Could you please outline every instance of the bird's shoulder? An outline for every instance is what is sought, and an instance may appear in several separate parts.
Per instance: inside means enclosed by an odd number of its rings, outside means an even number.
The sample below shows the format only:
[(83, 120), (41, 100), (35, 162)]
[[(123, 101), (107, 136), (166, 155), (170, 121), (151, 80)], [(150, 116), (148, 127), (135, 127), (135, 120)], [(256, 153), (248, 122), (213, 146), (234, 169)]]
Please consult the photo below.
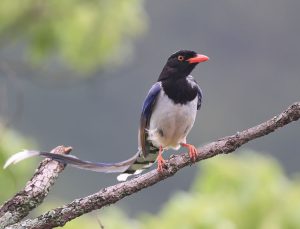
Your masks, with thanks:
[(202, 90), (200, 86), (194, 78), (190, 75), (187, 78), (187, 79), (191, 85), (197, 89), (197, 98), (198, 96), (197, 110), (199, 110), (201, 108), (202, 100), (203, 95)]

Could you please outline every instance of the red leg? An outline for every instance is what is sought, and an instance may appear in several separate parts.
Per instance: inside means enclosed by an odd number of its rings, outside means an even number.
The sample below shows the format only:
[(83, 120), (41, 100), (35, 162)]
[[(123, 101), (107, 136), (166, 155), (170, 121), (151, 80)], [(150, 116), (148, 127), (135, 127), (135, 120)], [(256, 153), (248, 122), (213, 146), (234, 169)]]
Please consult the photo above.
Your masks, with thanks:
[(162, 172), (163, 170), (164, 164), (165, 166), (165, 161), (162, 156), (163, 150), (163, 149), (161, 146), (159, 149), (159, 153), (157, 159), (157, 166), (158, 164), (157, 168), (158, 172)]
[(195, 162), (198, 154), (196, 147), (194, 145), (183, 143), (181, 143), (181, 146), (187, 148), (189, 153), (189, 155), (192, 161)]

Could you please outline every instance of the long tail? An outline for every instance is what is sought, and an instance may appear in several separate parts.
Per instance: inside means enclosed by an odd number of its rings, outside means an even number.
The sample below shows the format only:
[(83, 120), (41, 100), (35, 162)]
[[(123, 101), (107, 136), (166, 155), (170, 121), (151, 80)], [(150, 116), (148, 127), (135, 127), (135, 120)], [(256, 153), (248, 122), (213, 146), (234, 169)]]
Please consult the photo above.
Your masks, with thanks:
[(116, 178), (120, 181), (125, 181), (129, 176), (139, 174), (145, 169), (149, 168), (155, 161), (158, 155), (154, 153), (149, 154), (145, 159), (139, 151), (132, 157), (124, 161), (116, 163), (103, 163), (87, 161), (82, 160), (72, 155), (64, 155), (51, 153), (47, 152), (43, 152), (31, 150), (25, 150), (11, 156), (6, 162), (3, 168), (7, 168), (9, 165), (17, 163), (28, 158), (36, 156), (40, 156), (52, 159), (69, 165), (81, 169), (88, 170), (97, 172), (112, 173), (122, 173)]

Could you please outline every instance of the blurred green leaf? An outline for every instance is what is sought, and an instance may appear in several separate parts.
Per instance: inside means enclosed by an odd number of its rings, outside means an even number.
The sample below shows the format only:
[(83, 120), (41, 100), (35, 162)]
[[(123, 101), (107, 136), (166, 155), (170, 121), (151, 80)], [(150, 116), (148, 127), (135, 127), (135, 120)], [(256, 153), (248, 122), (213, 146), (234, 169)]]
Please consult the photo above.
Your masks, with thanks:
[(35, 0), (17, 0), (13, 1), (9, 0), (2, 0), (0, 6), (0, 44), (7, 46), (8, 43), (21, 42), (26, 44), (28, 48), (27, 51), (33, 62), (38, 62), (47, 58), (57, 55), (72, 68), (87, 70), (95, 70), (96, 68), (103, 67), (109, 62), (117, 63), (122, 59), (126, 57), (130, 48), (131, 40), (137, 37), (145, 29), (145, 14), (143, 8), (143, 1), (135, 0), (92, 0), (88, 1), (74, 0), (49, 1)]
[(140, 219), (143, 223), (143, 228), (211, 228), (230, 229), (239, 228), (248, 229), (258, 228), (262, 229), (291, 228), (300, 228), (300, 219), (299, 215), (300, 205), (300, 184), (299, 180), (289, 180), (283, 172), (281, 168), (275, 160), (269, 157), (262, 156), (253, 152), (249, 152), (240, 156), (232, 155), (227, 155), (223, 157), (214, 158), (200, 163), (200, 168), (198, 174), (190, 192), (182, 192), (175, 194), (171, 200), (166, 204), (158, 215), (152, 215), (146, 214)]

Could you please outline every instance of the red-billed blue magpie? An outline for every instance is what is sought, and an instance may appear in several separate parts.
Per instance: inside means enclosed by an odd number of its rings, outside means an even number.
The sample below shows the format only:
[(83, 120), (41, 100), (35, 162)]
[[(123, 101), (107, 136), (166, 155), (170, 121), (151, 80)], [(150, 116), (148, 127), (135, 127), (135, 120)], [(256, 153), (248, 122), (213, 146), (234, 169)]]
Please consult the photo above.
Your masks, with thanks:
[(192, 161), (195, 161), (197, 154), (195, 146), (186, 143), (186, 138), (194, 123), (198, 109), (200, 109), (202, 100), (202, 93), (199, 86), (190, 74), (197, 64), (208, 60), (208, 56), (197, 54), (196, 52), (187, 50), (181, 50), (171, 55), (168, 59), (157, 81), (151, 88), (144, 102), (140, 119), (138, 151), (134, 156), (127, 160), (116, 163), (100, 163), (81, 160), (73, 155), (62, 155), (44, 152), (29, 150), (25, 150), (10, 157), (5, 164), (4, 169), (12, 163), (14, 164), (20, 161), (33, 156), (41, 156), (50, 158), (70, 165), (79, 168), (98, 172), (115, 173), (119, 172), (118, 181), (125, 181), (129, 176), (141, 173), (144, 169), (149, 168), (156, 160), (158, 165), (158, 172), (162, 171), (164, 166), (164, 160), (162, 156), (163, 151), (170, 148), (178, 150), (181, 146), (187, 148)]

